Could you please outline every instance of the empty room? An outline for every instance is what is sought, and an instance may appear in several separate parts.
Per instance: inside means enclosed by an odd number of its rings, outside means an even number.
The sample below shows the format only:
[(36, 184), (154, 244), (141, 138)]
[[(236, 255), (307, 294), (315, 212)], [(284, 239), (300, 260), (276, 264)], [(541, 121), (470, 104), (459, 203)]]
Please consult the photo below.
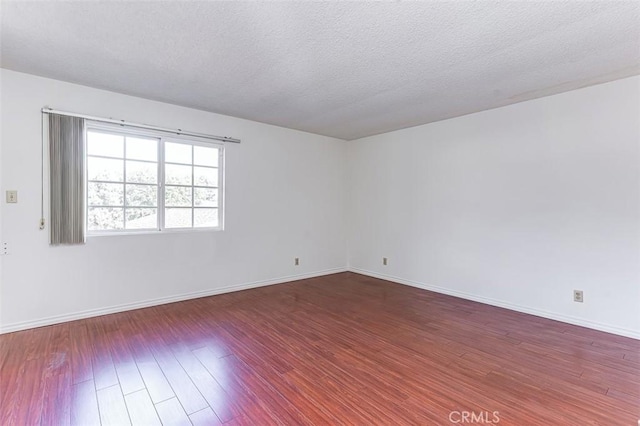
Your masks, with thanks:
[(0, 425), (510, 425), (640, 425), (640, 3), (636, 1), (79, 1), (0, 1)]

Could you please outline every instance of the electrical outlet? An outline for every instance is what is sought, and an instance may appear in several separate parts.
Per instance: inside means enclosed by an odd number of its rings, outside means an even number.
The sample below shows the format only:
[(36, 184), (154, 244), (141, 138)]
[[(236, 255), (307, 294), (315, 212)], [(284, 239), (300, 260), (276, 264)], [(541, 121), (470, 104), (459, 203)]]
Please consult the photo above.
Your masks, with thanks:
[(574, 302), (576, 302), (583, 303), (584, 301), (583, 295), (583, 291), (581, 290), (574, 290), (573, 295)]
[(297, 258), (294, 258), (294, 264), (295, 266), (299, 266), (300, 262), (299, 264), (299, 258), (295, 257)]
[(382, 264), (385, 266), (389, 265), (388, 264), (388, 259), (387, 257), (383, 257), (382, 260)]
[(6, 203), (17, 203), (18, 201), (17, 196), (18, 198), (17, 190), (7, 190), (6, 193)]

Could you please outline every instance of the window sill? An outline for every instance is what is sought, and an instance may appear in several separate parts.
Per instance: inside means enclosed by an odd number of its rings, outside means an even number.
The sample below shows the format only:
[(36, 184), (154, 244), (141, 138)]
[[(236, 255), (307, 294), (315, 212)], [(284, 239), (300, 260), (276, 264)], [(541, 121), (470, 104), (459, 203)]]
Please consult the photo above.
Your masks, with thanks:
[(129, 236), (134, 235), (140, 236), (143, 235), (156, 235), (179, 234), (214, 232), (223, 231), (223, 227), (210, 227), (206, 228), (199, 228), (160, 230), (145, 230), (119, 231), (95, 232), (87, 233), (87, 238), (102, 237)]

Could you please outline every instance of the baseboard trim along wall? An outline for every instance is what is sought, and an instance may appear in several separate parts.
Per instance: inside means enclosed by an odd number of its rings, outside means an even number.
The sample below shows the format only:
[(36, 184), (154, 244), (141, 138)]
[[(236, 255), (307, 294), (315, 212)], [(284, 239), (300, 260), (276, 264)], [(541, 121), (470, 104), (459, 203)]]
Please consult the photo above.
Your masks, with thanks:
[(499, 300), (484, 297), (436, 286), (370, 271), (349, 267), (348, 271), (401, 284), (423, 289), (460, 298), (474, 301), (536, 316), (606, 332), (631, 338), (640, 339), (640, 332), (634, 330), (618, 327), (603, 323), (586, 320), (579, 318), (513, 304)]
[(212, 289), (203, 291), (183, 294), (102, 308), (89, 310), (17, 323), (0, 325), (0, 334), (8, 333), (104, 315), (177, 302), (204, 297), (244, 290), (333, 274), (347, 271), (363, 275), (390, 281), (400, 284), (461, 298), (558, 321), (632, 338), (640, 339), (640, 332), (607, 324), (517, 305), (502, 301), (448, 289), (398, 277), (351, 267), (323, 270), (305, 274), (293, 275)]
[(119, 305), (103, 308), (89, 310), (35, 320), (3, 325), (0, 325), (0, 334), (13, 332), (56, 324), (99, 316), (166, 304), (204, 297), (283, 283), (338, 273), (347, 272), (347, 268), (336, 268), (303, 274), (286, 276), (274, 279), (264, 280), (201, 291), (147, 300)]

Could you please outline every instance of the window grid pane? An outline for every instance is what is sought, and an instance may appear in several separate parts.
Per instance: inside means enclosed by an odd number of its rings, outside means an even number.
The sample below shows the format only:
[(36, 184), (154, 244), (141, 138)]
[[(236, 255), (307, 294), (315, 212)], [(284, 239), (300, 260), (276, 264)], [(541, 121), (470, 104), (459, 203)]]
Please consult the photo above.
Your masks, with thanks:
[(157, 184), (158, 180), (158, 162), (149, 162), (133, 161), (127, 160), (125, 163), (125, 168), (127, 172), (127, 182), (134, 183), (144, 183)]
[(92, 156), (88, 156), (87, 162), (88, 178), (91, 182), (96, 180), (108, 182), (122, 182), (124, 179), (124, 167), (122, 159), (116, 159)]
[(87, 131), (87, 151), (88, 155), (99, 156), (113, 158), (124, 158), (124, 137), (121, 135), (98, 131)]
[(184, 186), (177, 186), (167, 185), (165, 188), (165, 207), (193, 207), (192, 187)]
[(189, 144), (169, 142), (164, 142), (165, 156), (165, 163), (172, 163), (189, 165), (193, 165), (193, 145)]
[(109, 230), (120, 230), (124, 229), (124, 215), (122, 207), (88, 207), (88, 229), (96, 231)]
[(96, 206), (123, 206), (124, 202), (124, 183), (113, 183), (95, 182), (89, 181), (87, 189), (87, 200), (89, 205)]
[(194, 227), (200, 228), (211, 227), (217, 227), (219, 223), (218, 208), (194, 208)]
[(128, 184), (125, 193), (125, 203), (127, 207), (136, 206), (153, 207), (157, 207), (157, 186), (150, 185)]
[(141, 208), (125, 208), (125, 229), (156, 229), (158, 221), (156, 208), (148, 208), (145, 207)]
[(87, 221), (89, 231), (107, 231), (215, 228), (220, 226), (220, 202), (219, 198), (221, 169), (220, 159), (222, 146), (203, 146), (195, 143), (167, 141), (160, 137), (129, 135), (105, 131), (90, 129), (87, 133)]
[(165, 184), (172, 185), (176, 184), (181, 185), (191, 186), (193, 183), (193, 167), (189, 165), (183, 165), (165, 164)]
[(218, 167), (219, 152), (218, 148), (198, 146), (194, 146), (194, 157), (193, 164), (199, 166), (205, 166)]
[(158, 141), (155, 139), (151, 139), (139, 137), (132, 137), (128, 136), (125, 140), (125, 154), (127, 159), (138, 160), (144, 160), (153, 162), (157, 162), (158, 148)]
[(192, 213), (193, 209), (188, 207), (186, 208), (165, 208), (165, 226), (167, 229), (184, 228), (192, 228), (192, 223), (193, 217)]

